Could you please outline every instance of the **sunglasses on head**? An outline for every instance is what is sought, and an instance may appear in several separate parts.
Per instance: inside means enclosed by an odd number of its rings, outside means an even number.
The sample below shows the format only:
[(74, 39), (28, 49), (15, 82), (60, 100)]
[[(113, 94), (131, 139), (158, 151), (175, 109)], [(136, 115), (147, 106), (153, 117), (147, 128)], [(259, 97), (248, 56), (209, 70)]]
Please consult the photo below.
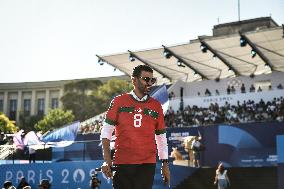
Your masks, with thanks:
[(156, 83), (157, 79), (158, 78), (144, 77), (139, 77), (147, 83), (151, 82), (152, 84)]

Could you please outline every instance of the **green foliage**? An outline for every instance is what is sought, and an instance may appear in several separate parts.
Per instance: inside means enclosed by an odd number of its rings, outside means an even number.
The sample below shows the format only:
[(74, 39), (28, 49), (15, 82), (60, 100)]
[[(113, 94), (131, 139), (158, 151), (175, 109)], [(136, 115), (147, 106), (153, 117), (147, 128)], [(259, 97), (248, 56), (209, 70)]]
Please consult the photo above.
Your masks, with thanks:
[(130, 92), (133, 88), (132, 84), (128, 81), (115, 79), (111, 79), (106, 83), (98, 88), (98, 90), (93, 92), (93, 94), (100, 103), (101, 107), (101, 113), (107, 110), (108, 107), (111, 100), (116, 96), (123, 93)]
[(64, 94), (61, 99), (63, 103), (64, 110), (72, 110), (76, 120), (84, 121), (85, 120), (101, 113), (107, 110), (109, 102), (111, 101), (113, 97), (117, 95), (122, 93), (129, 92), (132, 88), (130, 83), (124, 80), (113, 79), (102, 85), (102, 82), (98, 80), (84, 80), (76, 81), (69, 83), (64, 86)]
[(9, 118), (4, 114), (0, 112), (0, 131), (6, 133), (10, 132), (11, 133), (15, 133), (17, 131), (17, 127), (15, 125), (15, 121), (9, 120)]
[(30, 131), (34, 131), (36, 123), (37, 123), (41, 120), (42, 120), (44, 116), (42, 115), (37, 115), (25, 116), (22, 114), (20, 114), (19, 119), (20, 128), (25, 130), (26, 133)]
[(92, 94), (94, 90), (95, 92), (102, 84), (103, 83), (99, 80), (81, 80), (77, 81), (74, 81), (65, 85), (64, 88), (64, 92), (65, 92), (61, 100), (63, 104), (64, 110), (72, 110), (76, 120), (84, 121), (85, 120), (99, 113), (100, 109), (100, 105), (98, 101), (96, 100)]
[(131, 91), (133, 88), (131, 83), (127, 81), (123, 80), (111, 79), (106, 83), (98, 88), (98, 91), (95, 92), (95, 96), (96, 96), (103, 100), (109, 101), (117, 95)]
[(35, 125), (35, 128), (44, 132), (51, 130), (53, 130), (61, 127), (67, 124), (72, 123), (74, 119), (74, 114), (73, 116), (72, 111), (66, 111), (59, 109), (52, 109), (54, 110), (50, 110), (46, 116)]

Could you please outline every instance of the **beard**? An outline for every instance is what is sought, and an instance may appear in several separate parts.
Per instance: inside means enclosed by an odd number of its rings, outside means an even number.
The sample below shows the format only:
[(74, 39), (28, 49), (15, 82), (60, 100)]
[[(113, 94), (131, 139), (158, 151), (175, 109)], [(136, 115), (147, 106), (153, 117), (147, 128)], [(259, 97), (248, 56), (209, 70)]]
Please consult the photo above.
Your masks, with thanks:
[(139, 80), (138, 82), (138, 89), (141, 94), (145, 94), (145, 95), (149, 94), (149, 93), (151, 90), (151, 86), (147, 85), (143, 85)]

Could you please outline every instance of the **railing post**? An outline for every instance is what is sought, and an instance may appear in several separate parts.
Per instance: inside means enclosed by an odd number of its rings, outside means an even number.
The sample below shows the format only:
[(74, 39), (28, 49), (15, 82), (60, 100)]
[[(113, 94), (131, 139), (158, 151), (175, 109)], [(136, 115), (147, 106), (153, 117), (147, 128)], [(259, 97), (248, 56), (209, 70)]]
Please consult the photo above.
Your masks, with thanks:
[(85, 155), (86, 149), (85, 151), (86, 145), (85, 141), (84, 140), (84, 144), (83, 155), (83, 161), (85, 161)]
[[(45, 155), (46, 154), (45, 147), (45, 143), (42, 145), (44, 145), (44, 149), (43, 154)], [(44, 155), (43, 159), (43, 163), (45, 163), (45, 159), (44, 161), (45, 157)]]

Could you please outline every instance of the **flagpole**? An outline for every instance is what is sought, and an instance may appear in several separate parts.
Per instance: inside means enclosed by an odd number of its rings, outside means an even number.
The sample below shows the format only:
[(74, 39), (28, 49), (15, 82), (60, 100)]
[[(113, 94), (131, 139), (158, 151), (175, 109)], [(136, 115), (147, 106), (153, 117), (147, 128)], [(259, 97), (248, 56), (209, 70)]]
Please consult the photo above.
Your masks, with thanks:
[(238, 0), (238, 19), (240, 22), (240, 0)]

